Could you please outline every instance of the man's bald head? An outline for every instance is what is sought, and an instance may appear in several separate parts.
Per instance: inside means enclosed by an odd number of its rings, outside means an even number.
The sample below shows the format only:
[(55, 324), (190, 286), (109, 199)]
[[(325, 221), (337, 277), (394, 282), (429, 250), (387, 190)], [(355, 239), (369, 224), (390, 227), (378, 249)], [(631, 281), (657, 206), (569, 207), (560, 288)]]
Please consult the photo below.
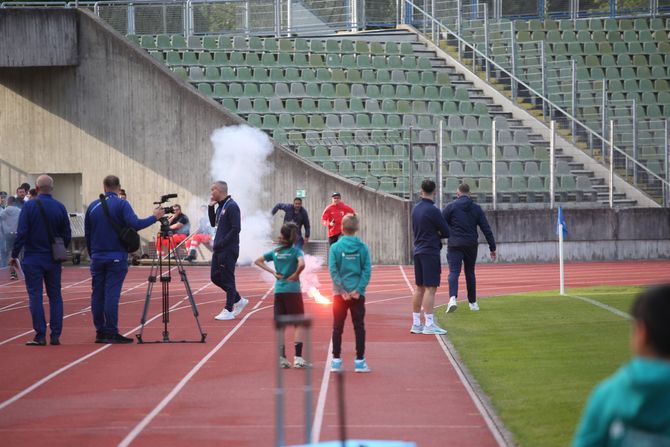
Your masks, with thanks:
[(40, 175), (36, 181), (36, 186), (40, 193), (48, 193), (52, 192), (54, 183), (53, 178), (47, 175)]

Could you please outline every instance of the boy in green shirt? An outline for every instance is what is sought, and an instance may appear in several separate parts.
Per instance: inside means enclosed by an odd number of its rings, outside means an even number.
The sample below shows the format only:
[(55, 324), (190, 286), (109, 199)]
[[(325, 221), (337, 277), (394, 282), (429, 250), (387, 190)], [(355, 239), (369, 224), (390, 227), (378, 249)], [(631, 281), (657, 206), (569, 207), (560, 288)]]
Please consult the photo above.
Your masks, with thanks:
[(329, 258), (329, 270), (333, 283), (334, 294), (333, 301), (333, 331), (332, 335), (333, 349), (333, 359), (331, 365), (331, 371), (336, 372), (342, 370), (341, 347), (343, 329), (348, 309), (351, 313), (355, 335), (356, 347), (355, 372), (366, 373), (371, 371), (365, 360), (365, 329), (364, 325), (365, 307), (365, 291), (371, 277), (371, 263), (368, 248), (355, 234), (359, 228), (359, 221), (356, 215), (349, 214), (344, 217), (342, 223), (343, 236), (330, 247)]
[(670, 447), (670, 284), (647, 289), (636, 298), (631, 311), (634, 320), (631, 343), (635, 357), (615, 373), (596, 387), (588, 401), (572, 445), (576, 447), (606, 446), (611, 447)]
[[(280, 231), (279, 240), (280, 245), (272, 251), (266, 253), (255, 261), (256, 265), (276, 277), (275, 288), (274, 312), (275, 318), (281, 315), (304, 315), (304, 308), (299, 277), (305, 266), (303, 251), (294, 246), (298, 232), (297, 226), (291, 222), (283, 225)], [(303, 327), (295, 327), (294, 338), (295, 354), (293, 368), (303, 368), (311, 366), (302, 356), (303, 340)], [(291, 365), (286, 356), (283, 340), (280, 349), (280, 367), (290, 369)], [(268, 267), (265, 262), (274, 262), (274, 270)]]

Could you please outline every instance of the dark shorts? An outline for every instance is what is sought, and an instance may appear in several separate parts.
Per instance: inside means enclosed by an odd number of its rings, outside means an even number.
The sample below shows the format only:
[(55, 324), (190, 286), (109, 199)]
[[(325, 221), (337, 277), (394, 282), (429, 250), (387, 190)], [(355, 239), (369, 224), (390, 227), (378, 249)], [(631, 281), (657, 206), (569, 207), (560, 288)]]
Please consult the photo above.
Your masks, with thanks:
[(421, 254), (414, 256), (415, 284), (419, 286), (430, 287), (437, 287), (440, 285), (441, 271), (441, 263), (439, 254), (435, 255), (425, 255)]
[(304, 307), (302, 293), (275, 293), (274, 312), (275, 317), (282, 315), (300, 315), (304, 314)]

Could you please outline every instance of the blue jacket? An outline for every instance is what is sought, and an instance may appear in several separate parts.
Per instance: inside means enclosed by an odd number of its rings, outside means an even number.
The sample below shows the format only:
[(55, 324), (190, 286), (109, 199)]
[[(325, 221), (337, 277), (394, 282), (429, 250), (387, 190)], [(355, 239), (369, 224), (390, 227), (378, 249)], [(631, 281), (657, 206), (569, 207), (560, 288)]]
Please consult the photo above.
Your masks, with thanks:
[[(22, 248), (24, 249), (24, 263), (29, 264), (47, 265), (54, 262), (47, 229), (35, 199), (25, 202), (20, 212), (17, 230), (17, 234), (12, 251), (12, 257), (17, 259)], [(62, 238), (66, 247), (70, 244), (71, 237), (71, 231), (69, 217), (64, 205), (52, 198), (51, 194), (40, 194), (38, 198), (42, 203), (52, 230), (53, 236)]]
[(412, 212), (412, 222), (414, 237), (414, 255), (420, 254), (437, 255), (439, 256), (442, 245), (440, 239), (449, 237), (449, 228), (440, 211), (431, 199), (422, 198), (415, 206)]
[(478, 204), (474, 203), (470, 197), (464, 195), (458, 198), (447, 205), (443, 211), (443, 215), (448, 224), (451, 231), (447, 246), (458, 247), (476, 246), (478, 243), (478, 238), (477, 225), (481, 229), (488, 243), (490, 252), (496, 251), (496, 245), (494, 237), (483, 210)]
[[(121, 243), (116, 232), (108, 220), (98, 198), (88, 206), (85, 216), (85, 235), (88, 252), (92, 260), (113, 260), (118, 259), (127, 260), (128, 253)], [(113, 192), (107, 192), (106, 196), (110, 217), (121, 227), (130, 227), (136, 230), (141, 230), (155, 223), (156, 219), (153, 215), (143, 219), (138, 218), (129, 202), (121, 199)]]
[(274, 215), (280, 210), (285, 211), (284, 219), (284, 223), (291, 222), (295, 223), (298, 226), (299, 236), (302, 237), (302, 228), (304, 225), (305, 231), (304, 237), (309, 238), (311, 229), (308, 214), (305, 208), (301, 208), (299, 213), (296, 213), (293, 204), (289, 204), (277, 203), (272, 210), (272, 215)]
[(232, 251), (239, 253), (239, 234), (241, 230), (241, 217), (239, 207), (232, 197), (228, 196), (218, 204), (218, 208), (215, 210), (214, 206), (209, 206), (209, 210), (210, 225), (217, 228), (214, 240), (214, 252)]
[(572, 447), (623, 446), (654, 446), (667, 445), (670, 440), (670, 361), (652, 358), (635, 357), (610, 377), (598, 385), (591, 394), (573, 440)]

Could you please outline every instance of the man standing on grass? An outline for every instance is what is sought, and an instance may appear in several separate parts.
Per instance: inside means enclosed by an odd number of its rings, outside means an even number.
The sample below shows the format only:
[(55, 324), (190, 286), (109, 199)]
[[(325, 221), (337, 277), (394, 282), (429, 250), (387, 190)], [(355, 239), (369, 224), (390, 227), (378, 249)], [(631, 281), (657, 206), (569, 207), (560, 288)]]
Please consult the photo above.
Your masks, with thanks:
[(449, 294), (450, 298), (447, 308), (447, 313), (454, 312), (457, 308), (458, 282), (462, 263), (464, 267), (470, 311), (479, 311), (476, 290), (475, 265), (477, 259), (478, 245), (478, 237), (477, 226), (481, 229), (489, 245), (490, 257), (494, 262), (497, 258), (495, 241), (494, 237), (482, 208), (471, 199), (469, 184), (461, 183), (457, 191), (457, 199), (447, 205), (443, 211), (443, 215), (449, 226), (451, 233), (448, 241), (447, 258), (449, 269)]
[(25, 203), (19, 217), (16, 235), (9, 263), (11, 267), (18, 267), (18, 255), (24, 249), (22, 265), (29, 299), (29, 305), (35, 334), (34, 339), (25, 344), (33, 346), (46, 346), (46, 322), (43, 305), (43, 284), (49, 299), (51, 336), (50, 345), (60, 345), (59, 339), (62, 331), (63, 317), (63, 301), (61, 291), (61, 282), (62, 264), (53, 258), (52, 245), (54, 238), (62, 238), (65, 248), (69, 245), (71, 238), (71, 228), (68, 214), (63, 204), (52, 198), (53, 180), (50, 176), (40, 175), (35, 183), (39, 192), (38, 199)]
[[(433, 311), (436, 289), (440, 284), (441, 272), (440, 251), (442, 246), (441, 239), (449, 237), (449, 228), (440, 211), (435, 205), (434, 201), (436, 185), (433, 180), (424, 180), (421, 185), (421, 198), (412, 211), (412, 222), (414, 237), (414, 264), (416, 289), (413, 296), (413, 323), (410, 332), (417, 334), (443, 334), (447, 332), (434, 322)], [(424, 313), (425, 325), (422, 325), (420, 317), (422, 308)]]

